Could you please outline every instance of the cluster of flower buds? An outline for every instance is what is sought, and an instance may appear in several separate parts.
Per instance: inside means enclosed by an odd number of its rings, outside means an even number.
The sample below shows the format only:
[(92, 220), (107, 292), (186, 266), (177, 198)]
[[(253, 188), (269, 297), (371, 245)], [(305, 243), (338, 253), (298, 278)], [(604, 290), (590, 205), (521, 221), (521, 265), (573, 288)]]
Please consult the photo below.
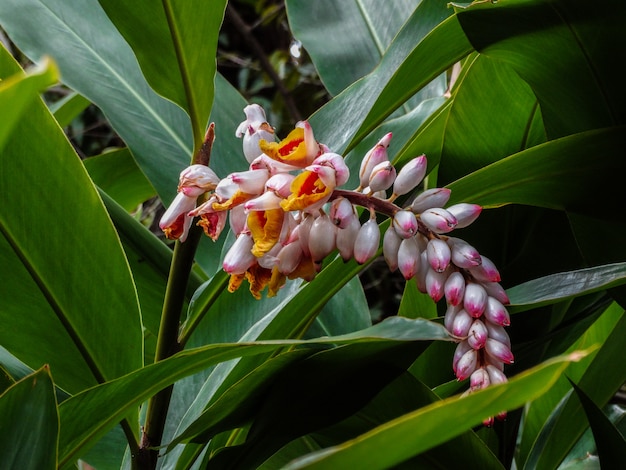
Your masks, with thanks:
[[(425, 190), (402, 207), (394, 203), (398, 198), (409, 194), (421, 184), (427, 172), (427, 158), (423, 155), (410, 160), (397, 172), (386, 153), (393, 135), (388, 133), (363, 157), (359, 172), (359, 187), (353, 191), (338, 189), (349, 180), (349, 170), (341, 156), (316, 140), (309, 122), (300, 122), (286, 138), (278, 143), (262, 109), (259, 105), (249, 105), (244, 110), (247, 119), (238, 126), (236, 135), (243, 138), (243, 150), (250, 169), (220, 179), (205, 165), (192, 165), (181, 173), (177, 197), (160, 221), (167, 238), (185, 240), (193, 218), (197, 217), (206, 234), (215, 241), (228, 221), (237, 238), (224, 257), (223, 268), (230, 275), (229, 290), (234, 292), (246, 279), (256, 299), (267, 287), (269, 296), (275, 295), (288, 279), (312, 280), (320, 270), (324, 259), (336, 250), (343, 260), (353, 259), (362, 265), (380, 253), (381, 233), (376, 218), (378, 214), (389, 216), (391, 222), (382, 239), (382, 253), (391, 271), (398, 271), (436, 302), (445, 298), (448, 307), (444, 317), (445, 328), (459, 340), (452, 367), (459, 381), (470, 378), (470, 392), (505, 380), (503, 365), (513, 361), (508, 335), (504, 329), (510, 322), (505, 305), (509, 302), (495, 265), (464, 240), (448, 235), (452, 230), (468, 226), (480, 215), (479, 205), (463, 203), (446, 206), (450, 197), (450, 189), (436, 188)], [(363, 224), (357, 207), (364, 208), (368, 216)]]

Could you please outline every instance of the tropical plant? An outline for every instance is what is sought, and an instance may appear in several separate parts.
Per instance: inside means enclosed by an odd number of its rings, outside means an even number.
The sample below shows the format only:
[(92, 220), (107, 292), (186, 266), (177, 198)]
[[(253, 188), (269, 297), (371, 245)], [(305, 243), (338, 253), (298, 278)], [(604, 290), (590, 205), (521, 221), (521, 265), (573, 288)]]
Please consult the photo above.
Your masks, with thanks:
[[(232, 249), (243, 237), (228, 224), (214, 242), (198, 226), (176, 227), (173, 201), (212, 197), (209, 213), (225, 223), (213, 209), (238, 206), (215, 188), (250, 168), (235, 131), (258, 130), (243, 108), (259, 113), (215, 68), (219, 37), (225, 11), (242, 5), (224, 0), (140, 2), (113, 0), (0, 0), (0, 25), (17, 49), (36, 64), (23, 70), (9, 46), (0, 48), (0, 251), (2, 271), (0, 286), (0, 469), (98, 468), (170, 469), (229, 468), (549, 468), (615, 464), (626, 459), (621, 408), (610, 404), (626, 378), (623, 356), (626, 331), (626, 265), (623, 176), (626, 165), (626, 93), (618, 68), (626, 53), (626, 7), (619, 0), (512, 0), (451, 4), (436, 0), (380, 2), (321, 0), (284, 2), (291, 32), (309, 54), (330, 99), (297, 127), (315, 148), (296, 172), (316, 174), (316, 187), (329, 191), (317, 207), (343, 197), (358, 207), (364, 237), (351, 254), (320, 251), (323, 261), (306, 274), (270, 286), (271, 299), (261, 287), (234, 291), (246, 271), (252, 284), (257, 280)], [(483, 336), (451, 327), (450, 298), (426, 289), (407, 271), (376, 270), (378, 277), (404, 283), (397, 314), (375, 323), (359, 277), (383, 254), (382, 234), (411, 225), (430, 239), (447, 240), (438, 216), (499, 269), (482, 284), (507, 288), (490, 294), (503, 302), (514, 363), (482, 379), (465, 380), (474, 369), (491, 368)], [(63, 131), (89, 106), (98, 108), (125, 146), (81, 159)], [(359, 191), (362, 159), (382, 140), (389, 163), (377, 169), (383, 191), (399, 180), (410, 182), (388, 200)], [(139, 207), (155, 196), (170, 210), (160, 222), (174, 243), (147, 230)], [(429, 221), (415, 195), (439, 186), (450, 196), (445, 209)], [(467, 342), (475, 360), (453, 373), (454, 348)], [(60, 81), (69, 94), (61, 101), (43, 101), (40, 94)], [(480, 217), (464, 229), (464, 214), (462, 202), (482, 206)], [(454, 270), (476, 280), (476, 272), (454, 260)], [(264, 152), (272, 153), (271, 129), (264, 125)], [(302, 207), (287, 204), (280, 209), (281, 218)], [(191, 163), (204, 166), (199, 175), (185, 170)], [(318, 230), (317, 241), (338, 229)], [(266, 252), (257, 245), (253, 263)]]

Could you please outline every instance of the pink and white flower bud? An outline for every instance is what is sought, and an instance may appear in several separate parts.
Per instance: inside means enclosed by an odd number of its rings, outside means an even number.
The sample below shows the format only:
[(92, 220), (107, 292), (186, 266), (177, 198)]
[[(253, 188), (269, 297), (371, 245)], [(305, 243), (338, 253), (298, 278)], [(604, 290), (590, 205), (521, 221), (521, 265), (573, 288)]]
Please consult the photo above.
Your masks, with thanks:
[(486, 291), (480, 284), (472, 283), (468, 283), (465, 288), (464, 301), (463, 301), (465, 310), (473, 317), (477, 318), (481, 316), (485, 310), (487, 303), (488, 296)]
[(279, 261), (277, 256), (283, 246), (282, 244), (276, 243), (268, 252), (264, 253), (261, 257), (257, 257), (257, 261), (258, 265), (266, 269), (272, 269), (277, 266)]
[(369, 181), (369, 187), (371, 194), (380, 191), (384, 191), (391, 187), (396, 177), (396, 170), (390, 162), (386, 161), (387, 162), (382, 162), (375, 166), (372, 170)]
[(424, 154), (409, 161), (399, 172), (393, 186), (393, 194), (399, 196), (408, 193), (419, 185), (423, 179), (425, 175), (427, 167), (427, 160)]
[(251, 162), (250, 166), (250, 170), (264, 169), (270, 172), (271, 175), (286, 173), (293, 171), (301, 170), (299, 167), (275, 160), (265, 154), (261, 154)]
[(247, 194), (260, 194), (264, 192), (266, 182), (269, 178), (269, 171), (260, 169), (258, 170), (247, 170), (249, 171), (231, 173), (227, 178), (230, 178), (238, 187), (241, 191)]
[(223, 263), (223, 270), (229, 274), (240, 274), (244, 273), (256, 262), (256, 258), (251, 251), (254, 244), (254, 241), (250, 234), (245, 232), (240, 234), (226, 254)]
[(412, 237), (418, 232), (418, 226), (417, 219), (414, 213), (407, 210), (401, 210), (395, 213), (393, 218), (392, 223), (393, 228), (400, 237), (404, 239)]
[(359, 173), (360, 185), (361, 188), (366, 188), (369, 184), (370, 176), (374, 167), (382, 162), (388, 161), (387, 149), (392, 137), (392, 133), (388, 133), (370, 150), (366, 154), (361, 162)]
[(358, 234), (361, 228), (361, 225), (357, 217), (353, 217), (345, 228), (339, 228), (337, 231), (336, 240), (337, 248), (343, 260), (347, 261), (353, 258), (355, 242)]
[(444, 315), (444, 326), (449, 332), (452, 331), (452, 325), (457, 313), (463, 308), (459, 306), (448, 305), (446, 311)]
[(433, 238), (428, 243), (426, 251), (428, 257), (428, 261), (433, 270), (437, 272), (442, 272), (446, 270), (450, 263), (451, 257), (451, 250), (446, 242), (437, 238)]
[(507, 364), (513, 363), (514, 357), (509, 347), (504, 344), (503, 343), (492, 338), (488, 338), (485, 344), (485, 350), (490, 356)]
[(161, 218), (159, 224), (161, 229), (169, 239), (178, 239), (181, 243), (186, 240), (193, 218), (187, 214), (194, 209), (196, 205), (196, 201), (197, 197), (190, 197), (181, 192), (179, 192)]
[(481, 206), (474, 204), (463, 203), (459, 203), (451, 206), (447, 208), (450, 213), (454, 215), (458, 222), (456, 228), (463, 228), (468, 226), (477, 219), (480, 214), (482, 210)]
[(363, 264), (370, 260), (376, 253), (379, 247), (380, 239), (380, 231), (375, 219), (370, 219), (362, 225), (356, 237), (354, 248), (354, 257), (358, 264)]
[(471, 374), (470, 379), (470, 390), (475, 391), (483, 389), (489, 386), (491, 382), (490, 377), (486, 369), (481, 367), (477, 369)]
[(349, 169), (345, 163), (344, 158), (340, 155), (332, 152), (328, 152), (319, 156), (312, 162), (312, 166), (318, 165), (332, 168), (334, 171), (335, 186), (340, 186), (346, 183), (349, 178)]
[(281, 248), (277, 255), (278, 261), (277, 265), (280, 273), (287, 275), (294, 271), (300, 262), (303, 256), (301, 245), (297, 239)]
[(479, 319), (475, 319), (470, 328), (468, 334), (467, 340), (469, 344), (472, 348), (477, 350), (483, 348), (485, 344), (488, 337), (488, 331), (485, 324)]
[(448, 273), (444, 272), (440, 272), (434, 271), (431, 267), (427, 267), (426, 270), (425, 284), (428, 295), (434, 300), (432, 301), (438, 302), (444, 295), (444, 286), (448, 276)]
[(504, 305), (507, 305), (511, 302), (503, 287), (499, 283), (495, 282), (483, 282), (482, 284), (485, 289), (489, 295), (495, 298), (499, 301)]
[(430, 208), (432, 209), (427, 209), (420, 214), (421, 221), (431, 230), (439, 234), (451, 232), (455, 227), (457, 222), (455, 217), (445, 209), (441, 208)]
[(478, 354), (476, 350), (470, 349), (460, 358), (456, 366), (456, 371), (455, 371), (457, 379), (460, 381), (467, 379), (476, 369), (478, 361)]
[(476, 281), (483, 282), (499, 282), (501, 279), (500, 274), (494, 263), (486, 257), (481, 255), (481, 261), (482, 259), (481, 265), (470, 268), (469, 271), (472, 276)]
[(291, 193), (291, 184), (295, 176), (291, 174), (287, 173), (279, 173), (273, 175), (266, 181), (265, 186), (266, 191), (270, 191), (274, 193), (282, 198), (287, 198)]
[(509, 314), (507, 310), (502, 303), (493, 297), (489, 296), (488, 298), (486, 307), (484, 313), (485, 319), (495, 324), (499, 325), (506, 326), (510, 325), (510, 318)]
[(488, 371), (490, 383), (495, 385), (497, 384), (509, 382), (506, 376), (499, 368), (489, 364), (486, 367), (487, 373)]
[(458, 238), (450, 237), (448, 239), (448, 243), (451, 249), (451, 260), (457, 267), (468, 269), (472, 267), (480, 265), (482, 261), (481, 255), (479, 253), (475, 248), (468, 243)]
[(253, 199), (246, 201), (242, 206), (248, 211), (264, 211), (268, 210), (277, 209), (281, 207), (280, 202), (284, 199), (272, 192), (265, 192), (257, 197)]
[(487, 328), (489, 337), (500, 342), (504, 344), (510, 348), (511, 344), (510, 338), (508, 334), (505, 329), (501, 325), (497, 325), (487, 321), (485, 324)]
[(458, 305), (462, 303), (464, 296), (466, 282), (463, 276), (460, 272), (452, 272), (448, 278), (444, 287), (444, 294), (446, 298), (447, 303), (454, 306)]
[(451, 333), (456, 336), (462, 338), (467, 337), (470, 328), (474, 320), (464, 309), (460, 309), (462, 310), (458, 311), (453, 322), (452, 327)]
[(252, 162), (257, 157), (263, 153), (259, 146), (259, 141), (263, 139), (269, 142), (274, 141), (274, 132), (270, 125), (266, 122), (266, 118), (265, 111), (258, 104), (250, 104), (243, 109), (247, 119), (238, 125), (235, 133), (236, 137), (243, 137), (243, 152), (248, 162)]
[(349, 226), (353, 219), (356, 219), (356, 213), (354, 207), (350, 201), (343, 197), (339, 197), (331, 202), (329, 213), (331, 220), (338, 228), (343, 229)]
[(420, 251), (415, 237), (402, 240), (398, 250), (398, 268), (406, 280), (413, 278), (417, 274), (420, 267)]
[(428, 209), (436, 208), (445, 206), (449, 199), (451, 194), (450, 190), (446, 188), (433, 188), (423, 192), (416, 197), (411, 205), (411, 210), (418, 215)]
[(386, 262), (391, 272), (395, 272), (398, 268), (398, 252), (402, 239), (396, 232), (391, 225), (385, 232), (383, 239), (383, 255)]
[(180, 174), (179, 178), (178, 191), (183, 193), (187, 196), (196, 198), (202, 194), (215, 189), (220, 180), (213, 170), (206, 166), (207, 165), (195, 164), (184, 169)]
[(336, 248), (336, 227), (331, 221), (327, 214), (318, 216), (313, 222), (309, 234), (308, 244), (311, 257), (315, 262), (320, 262)]
[(247, 214), (245, 209), (242, 204), (234, 207), (228, 212), (229, 216), (229, 222), (232, 232), (237, 235), (244, 231), (246, 229), (247, 219)]
[(234, 196), (240, 188), (238, 184), (235, 183), (230, 176), (221, 180), (216, 187), (214, 192), (218, 197), (220, 201), (224, 201), (228, 200)]
[(454, 353), (452, 363), (453, 370), (456, 374), (457, 365), (462, 356), (468, 351), (473, 350), (466, 341), (460, 341), (457, 346)]

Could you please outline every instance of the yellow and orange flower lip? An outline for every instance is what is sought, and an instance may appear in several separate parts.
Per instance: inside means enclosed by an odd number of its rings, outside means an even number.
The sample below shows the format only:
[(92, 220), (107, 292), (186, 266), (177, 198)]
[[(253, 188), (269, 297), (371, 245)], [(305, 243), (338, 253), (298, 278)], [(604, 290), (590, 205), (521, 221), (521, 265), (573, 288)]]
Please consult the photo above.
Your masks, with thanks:
[(298, 167), (303, 168), (311, 163), (315, 158), (319, 152), (319, 146), (315, 140), (310, 126), (307, 122), (303, 122), (297, 127), (284, 139), (280, 142), (269, 142), (265, 140), (260, 140), (259, 145), (262, 151), (271, 158), (277, 161)]

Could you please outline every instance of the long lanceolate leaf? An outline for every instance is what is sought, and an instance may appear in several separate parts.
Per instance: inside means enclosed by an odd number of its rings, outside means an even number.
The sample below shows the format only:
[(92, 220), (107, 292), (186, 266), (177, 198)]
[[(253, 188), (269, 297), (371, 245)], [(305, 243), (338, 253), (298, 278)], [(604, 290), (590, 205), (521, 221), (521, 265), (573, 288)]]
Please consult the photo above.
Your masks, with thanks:
[(378, 63), (397, 32), (420, 2), (415, 0), (405, 0), (381, 3), (358, 0), (351, 0), (338, 2), (334, 0), (318, 0), (314, 2), (288, 1), (286, 5), (291, 29), (295, 37), (299, 39), (311, 57), (326, 88), (332, 95), (336, 95), (349, 85), (369, 73)]
[(217, 48), (217, 39), (227, 0), (197, 0), (180, 2), (171, 0), (140, 2), (122, 2), (111, 0), (98, 0), (108, 15), (133, 49), (148, 82), (158, 93), (180, 105), (189, 114), (194, 138), (194, 146), (197, 151), (203, 139), (213, 100), (213, 79), (216, 69), (215, 57)]
[[(510, 410), (518, 407), (540, 395), (558, 378), (569, 362), (578, 360), (586, 354), (577, 353), (554, 359), (524, 373), (507, 383), (487, 388), (460, 399), (456, 396), (436, 403), (400, 417), (342, 444), (312, 453), (295, 461), (286, 467), (290, 470), (303, 469), (347, 468), (354, 465), (358, 468), (379, 469), (390, 468), (476, 426), (487, 416), (495, 414), (504, 409)], [(384, 449), (384, 452), (372, 452), (373, 448)]]
[[(60, 405), (61, 433), (59, 448), (59, 466), (67, 465), (80, 456), (133, 408), (163, 388), (185, 377), (216, 363), (243, 356), (267, 353), (291, 346), (302, 344), (321, 345), (344, 344), (372, 341), (376, 344), (380, 341), (389, 342), (390, 347), (404, 341), (451, 340), (449, 336), (442, 326), (423, 320), (412, 320), (397, 318), (354, 334), (304, 341), (272, 341), (253, 343), (217, 344), (182, 352), (174, 356), (136, 371), (119, 380), (114, 380), (66, 400)], [(89, 421), (83, 418), (90, 415)]]
[[(2, 270), (0, 293), (4, 306), (0, 311), (0, 343), (15, 356), (34, 369), (49, 363), (58, 386), (72, 393), (125, 374), (140, 367), (143, 363), (141, 322), (134, 284), (119, 240), (96, 191), (78, 157), (43, 103), (38, 99), (30, 106), (28, 118), (16, 124), (1, 154), (0, 186), (3, 192), (12, 196), (4, 198), (0, 219), (0, 254)], [(0, 49), (3, 76), (11, 75), (20, 69), (4, 49)]]
[(24, 378), (9, 388), (4, 394), (0, 395), (0, 425), (2, 429), (0, 436), (0, 469), (7, 470), (19, 468), (25, 470), (55, 470), (57, 461), (57, 446), (59, 429), (57, 405), (55, 395), (54, 385), (48, 367), (44, 367), (38, 371)]

